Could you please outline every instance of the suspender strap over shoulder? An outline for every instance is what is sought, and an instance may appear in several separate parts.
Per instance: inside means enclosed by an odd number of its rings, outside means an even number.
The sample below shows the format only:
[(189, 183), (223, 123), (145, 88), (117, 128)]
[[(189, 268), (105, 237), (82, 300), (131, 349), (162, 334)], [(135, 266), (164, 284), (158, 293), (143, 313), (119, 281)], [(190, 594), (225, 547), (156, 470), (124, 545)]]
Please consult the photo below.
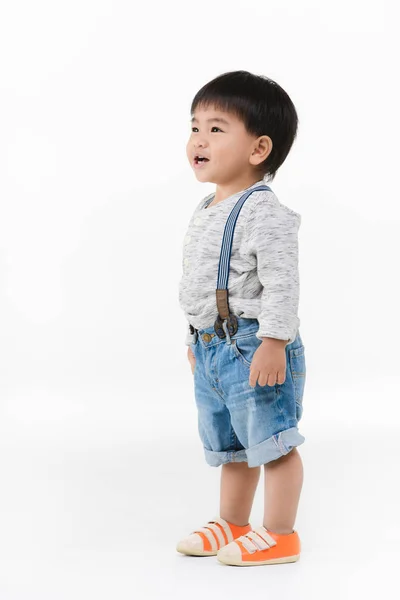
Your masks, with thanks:
[(253, 192), (263, 190), (271, 191), (271, 187), (264, 185), (260, 185), (249, 190), (242, 195), (237, 202), (229, 215), (225, 226), (221, 248), (217, 280), (216, 299), (218, 316), (214, 324), (214, 329), (217, 335), (221, 338), (225, 338), (226, 334), (223, 327), (223, 322), (225, 319), (229, 335), (234, 335), (237, 331), (238, 327), (236, 314), (230, 313), (228, 298), (228, 285), (230, 261), (234, 231), (237, 219), (241, 209), (247, 199)]

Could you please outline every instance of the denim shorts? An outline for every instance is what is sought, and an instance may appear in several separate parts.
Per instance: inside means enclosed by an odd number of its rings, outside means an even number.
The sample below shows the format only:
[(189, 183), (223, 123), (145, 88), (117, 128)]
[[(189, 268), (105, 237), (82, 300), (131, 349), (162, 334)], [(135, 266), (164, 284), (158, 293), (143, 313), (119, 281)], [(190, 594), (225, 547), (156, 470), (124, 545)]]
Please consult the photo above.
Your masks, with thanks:
[(231, 462), (247, 462), (249, 467), (256, 467), (277, 459), (288, 453), (295, 447), (303, 443), (305, 439), (298, 431), (298, 423), (303, 413), (303, 396), (306, 374), (304, 346), (299, 331), (294, 341), (286, 346), (286, 377), (284, 383), (260, 386), (258, 380), (254, 388), (249, 384), (250, 366), (254, 353), (263, 341), (255, 336), (259, 328), (258, 320), (238, 317), (238, 331), (232, 337), (222, 339), (217, 336), (213, 326), (198, 330), (196, 343), (190, 344), (196, 360), (194, 372), (195, 399), (198, 413), (198, 430), (204, 449), (206, 462), (212, 467)]

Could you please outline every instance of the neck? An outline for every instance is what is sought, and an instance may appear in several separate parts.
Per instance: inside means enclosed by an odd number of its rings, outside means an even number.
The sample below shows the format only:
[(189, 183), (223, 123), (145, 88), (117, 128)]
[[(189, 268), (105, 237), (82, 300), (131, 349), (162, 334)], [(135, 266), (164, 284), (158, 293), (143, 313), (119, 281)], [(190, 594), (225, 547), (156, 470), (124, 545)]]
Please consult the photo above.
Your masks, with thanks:
[(213, 200), (213, 204), (220, 202), (236, 193), (246, 189), (250, 187), (259, 181), (260, 181), (264, 178), (260, 174), (256, 175), (253, 175), (242, 177), (235, 180), (227, 183), (217, 184), (215, 195)]

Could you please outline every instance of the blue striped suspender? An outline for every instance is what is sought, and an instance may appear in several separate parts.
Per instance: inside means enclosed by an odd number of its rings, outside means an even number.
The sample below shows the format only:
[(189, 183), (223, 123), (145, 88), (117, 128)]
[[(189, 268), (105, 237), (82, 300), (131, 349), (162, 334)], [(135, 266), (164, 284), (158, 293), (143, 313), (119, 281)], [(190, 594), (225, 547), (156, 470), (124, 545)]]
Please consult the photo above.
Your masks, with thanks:
[(239, 199), (230, 213), (225, 226), (221, 248), (218, 270), (216, 297), (218, 316), (214, 324), (214, 329), (220, 338), (230, 337), (236, 333), (238, 327), (236, 314), (230, 313), (228, 301), (228, 285), (231, 253), (234, 231), (237, 219), (242, 207), (247, 199), (253, 192), (263, 190), (272, 191), (270, 187), (265, 185), (260, 185), (245, 192)]
[[(231, 252), (235, 225), (241, 209), (244, 203), (253, 192), (263, 190), (272, 191), (270, 187), (266, 185), (260, 185), (249, 190), (242, 195), (237, 202), (229, 215), (225, 225), (220, 254), (218, 270), (216, 294), (216, 300), (218, 312), (218, 316), (214, 324), (214, 329), (219, 338), (223, 338), (227, 337), (229, 342), (230, 336), (236, 334), (238, 327), (237, 316), (230, 312), (228, 301), (228, 286)], [(191, 324), (190, 329), (192, 334), (196, 331)]]

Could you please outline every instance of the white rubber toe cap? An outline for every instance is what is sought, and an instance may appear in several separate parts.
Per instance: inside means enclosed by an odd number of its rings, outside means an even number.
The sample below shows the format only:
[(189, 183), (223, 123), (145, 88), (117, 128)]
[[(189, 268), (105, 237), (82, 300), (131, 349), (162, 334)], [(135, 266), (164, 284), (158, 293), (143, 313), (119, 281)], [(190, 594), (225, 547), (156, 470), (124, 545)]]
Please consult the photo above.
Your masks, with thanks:
[(196, 534), (192, 534), (180, 541), (177, 546), (177, 551), (186, 554), (203, 554), (204, 550), (203, 541), (200, 535)]
[(218, 551), (217, 556), (221, 561), (228, 560), (241, 561), (242, 557), (241, 550), (238, 544), (233, 541), (222, 548)]

